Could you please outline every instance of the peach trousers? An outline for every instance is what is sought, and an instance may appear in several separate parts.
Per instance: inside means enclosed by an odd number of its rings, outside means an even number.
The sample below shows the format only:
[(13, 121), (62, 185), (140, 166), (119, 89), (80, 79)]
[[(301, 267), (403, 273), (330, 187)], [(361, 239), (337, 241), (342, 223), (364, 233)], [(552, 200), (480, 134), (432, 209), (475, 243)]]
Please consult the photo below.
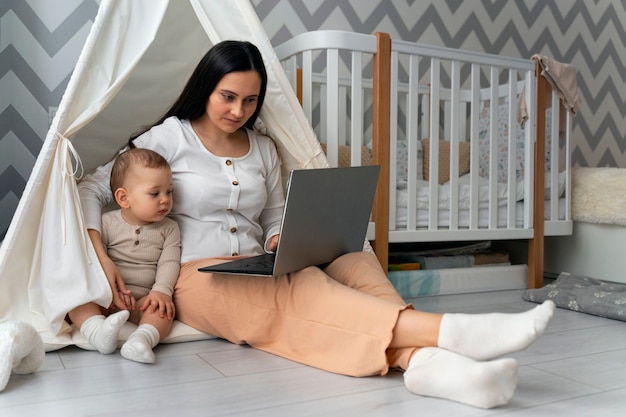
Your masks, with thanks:
[(390, 349), (389, 345), (400, 311), (412, 307), (404, 302), (390, 282), (373, 253), (359, 252), (347, 254), (337, 259), (324, 269), (310, 267), (294, 273), (271, 278), (248, 276), (213, 274), (197, 271), (199, 267), (222, 262), (225, 258), (193, 261), (183, 264), (174, 292), (177, 319), (199, 330), (237, 344), (247, 344), (255, 348), (301, 363), (332, 372), (352, 376), (366, 376), (386, 374), (390, 368), (405, 369), (415, 348)]

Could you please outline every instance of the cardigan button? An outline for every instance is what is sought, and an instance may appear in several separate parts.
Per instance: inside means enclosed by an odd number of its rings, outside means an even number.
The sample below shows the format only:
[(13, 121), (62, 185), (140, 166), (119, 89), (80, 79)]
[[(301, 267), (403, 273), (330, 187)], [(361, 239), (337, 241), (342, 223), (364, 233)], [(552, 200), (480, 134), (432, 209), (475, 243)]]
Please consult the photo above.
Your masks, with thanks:
[(230, 230), (231, 233), (235, 233), (237, 230), (237, 228), (236, 227), (232, 227)]
[(232, 161), (230, 160), (226, 160), (225, 163), (227, 166), (231, 166), (232, 165)]
[(238, 252), (233, 252), (231, 256), (238, 256), (239, 255)]
[(233, 181), (232, 184), (233, 185), (237, 186), (238, 184), (239, 186), (239, 182), (237, 181)]

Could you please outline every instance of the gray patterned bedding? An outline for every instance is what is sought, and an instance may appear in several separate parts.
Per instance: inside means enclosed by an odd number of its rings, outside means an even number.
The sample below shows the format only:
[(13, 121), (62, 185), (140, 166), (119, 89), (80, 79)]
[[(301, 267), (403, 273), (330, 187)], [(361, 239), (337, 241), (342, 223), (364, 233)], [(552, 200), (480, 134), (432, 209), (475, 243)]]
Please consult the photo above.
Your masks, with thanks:
[(529, 301), (539, 303), (549, 299), (554, 301), (558, 307), (611, 319), (626, 321), (626, 284), (614, 283), (581, 276), (573, 275), (565, 272), (560, 274), (554, 282), (538, 289), (530, 289), (523, 292), (522, 299)]

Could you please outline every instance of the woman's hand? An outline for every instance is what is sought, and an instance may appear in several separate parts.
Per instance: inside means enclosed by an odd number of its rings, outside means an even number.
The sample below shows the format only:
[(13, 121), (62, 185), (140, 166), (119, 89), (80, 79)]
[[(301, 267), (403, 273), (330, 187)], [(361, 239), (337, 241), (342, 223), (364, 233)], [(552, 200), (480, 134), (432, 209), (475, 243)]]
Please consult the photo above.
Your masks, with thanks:
[(143, 302), (140, 308), (142, 312), (154, 313), (158, 312), (160, 318), (167, 318), (167, 320), (172, 321), (175, 315), (175, 307), (171, 297), (159, 291), (151, 291), (147, 296), (143, 298)]
[(268, 247), (271, 252), (275, 252), (277, 249), (279, 240), (279, 236), (278, 234), (271, 237)]

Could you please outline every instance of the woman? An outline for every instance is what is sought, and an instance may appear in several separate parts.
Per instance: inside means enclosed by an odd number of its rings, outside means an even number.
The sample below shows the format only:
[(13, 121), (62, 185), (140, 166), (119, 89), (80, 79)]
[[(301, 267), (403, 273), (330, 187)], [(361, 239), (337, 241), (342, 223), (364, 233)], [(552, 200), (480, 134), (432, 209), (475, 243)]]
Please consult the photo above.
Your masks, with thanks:
[[(200, 273), (199, 267), (245, 255), (252, 255), (275, 250), (284, 199), (280, 174), (280, 163), (274, 144), (270, 139), (251, 130), (263, 103), (267, 78), (261, 55), (255, 46), (247, 42), (225, 41), (214, 46), (201, 60), (178, 99), (164, 117), (143, 133), (130, 139), (130, 146), (149, 148), (163, 155), (171, 165), (176, 196), (171, 216), (180, 225), (182, 240), (182, 264), (174, 295), (178, 319), (195, 328), (239, 344), (245, 344), (303, 363), (333, 372), (355, 376), (386, 374), (390, 368), (403, 370), (406, 387), (414, 393), (450, 399), (478, 407), (489, 408), (509, 402), (517, 384), (517, 365), (514, 359), (496, 359), (500, 356), (526, 348), (544, 331), (554, 312), (554, 303), (548, 302), (521, 314), (436, 314), (416, 311), (398, 295), (373, 254), (362, 252), (343, 255), (323, 270), (313, 267), (283, 276), (268, 278)], [(79, 188), (89, 232), (113, 290), (116, 307), (124, 308), (127, 291), (114, 265), (103, 252), (99, 234), (101, 206), (112, 200), (108, 188), (110, 162), (81, 182)]]

